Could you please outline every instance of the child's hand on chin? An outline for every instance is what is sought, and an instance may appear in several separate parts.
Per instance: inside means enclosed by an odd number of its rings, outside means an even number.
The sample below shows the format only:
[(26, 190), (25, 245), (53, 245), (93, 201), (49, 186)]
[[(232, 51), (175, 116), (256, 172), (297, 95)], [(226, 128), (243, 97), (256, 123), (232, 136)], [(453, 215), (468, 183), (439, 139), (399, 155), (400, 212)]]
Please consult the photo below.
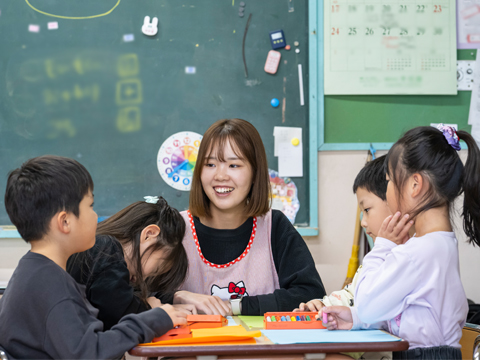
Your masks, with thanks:
[(400, 212), (396, 212), (393, 216), (391, 215), (385, 219), (377, 235), (377, 238), (380, 237), (387, 239), (393, 242), (398, 245), (404, 244), (408, 241), (409, 237), (409, 231), (411, 227), (414, 223), (413, 221), (408, 221), (409, 215), (407, 214), (402, 217)]
[(350, 308), (346, 306), (330, 306), (326, 307), (323, 307), (321, 311), (316, 315), (316, 320), (322, 320), (324, 312), (327, 316), (327, 323), (324, 323), (328, 330), (350, 330), (353, 325), (353, 320)]
[(172, 305), (168, 304), (166, 304), (159, 307), (162, 309), (168, 314), (172, 321), (174, 327), (181, 325), (187, 325), (187, 321), (186, 318), (187, 314), (186, 312), (175, 309)]

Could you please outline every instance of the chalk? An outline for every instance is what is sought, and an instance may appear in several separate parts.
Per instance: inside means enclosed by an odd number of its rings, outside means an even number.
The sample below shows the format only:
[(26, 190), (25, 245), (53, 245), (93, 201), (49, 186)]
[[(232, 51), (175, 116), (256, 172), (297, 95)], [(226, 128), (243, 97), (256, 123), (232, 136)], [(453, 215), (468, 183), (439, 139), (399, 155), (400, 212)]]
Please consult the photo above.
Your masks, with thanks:
[(267, 322), (271, 322), (272, 321), (270, 317), (268, 316), (267, 315), (266, 320)]
[(281, 321), (286, 321), (285, 317), (283, 315), (281, 318)]
[(300, 316), (296, 316), (296, 321), (301, 321), (301, 320)]
[(323, 323), (326, 324), (328, 323), (328, 314), (324, 312), (323, 313)]
[(291, 321), (296, 321), (295, 317), (293, 315), (291, 318)]
[(272, 321), (272, 322), (276, 322), (276, 320), (275, 316), (273, 316), (271, 317)]
[(306, 319), (307, 321), (311, 321), (311, 319), (307, 314)]
[(300, 64), (298, 64), (298, 70), (299, 82), (300, 100), (300, 105), (303, 106), (304, 106), (304, 95), (303, 82), (303, 78), (302, 65)]

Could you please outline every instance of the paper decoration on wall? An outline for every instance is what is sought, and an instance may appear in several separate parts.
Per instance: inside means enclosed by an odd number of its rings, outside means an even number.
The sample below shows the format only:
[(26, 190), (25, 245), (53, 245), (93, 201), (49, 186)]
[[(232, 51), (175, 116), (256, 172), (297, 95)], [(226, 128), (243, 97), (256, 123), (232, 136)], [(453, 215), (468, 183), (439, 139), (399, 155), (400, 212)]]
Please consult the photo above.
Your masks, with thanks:
[(281, 210), (293, 225), (296, 215), (297, 215), (300, 205), (298, 198), (298, 193), (297, 188), (294, 182), (289, 178), (283, 177), (279, 177), (278, 172), (273, 170), (269, 169), (270, 182), (272, 195), (272, 209)]

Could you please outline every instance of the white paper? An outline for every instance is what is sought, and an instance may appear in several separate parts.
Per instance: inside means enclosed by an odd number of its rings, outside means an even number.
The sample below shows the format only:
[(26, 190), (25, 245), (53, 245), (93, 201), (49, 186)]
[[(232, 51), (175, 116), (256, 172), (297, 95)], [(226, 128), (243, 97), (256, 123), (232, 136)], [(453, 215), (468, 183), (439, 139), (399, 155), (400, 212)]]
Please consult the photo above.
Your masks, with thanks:
[(278, 171), (280, 177), (303, 177), (303, 145), (301, 141), (299, 145), (295, 146), (290, 143), (281, 143), (278, 148), (279, 153), (278, 160)]
[(40, 30), (40, 26), (35, 24), (30, 24), (28, 28), (29, 32), (33, 32), (38, 33)]
[(124, 34), (123, 39), (124, 42), (130, 42), (134, 41), (134, 34)]
[(474, 49), (480, 47), (480, 0), (457, 0), (457, 35), (458, 39), (457, 46), (460, 49)]
[[(474, 71), (474, 79), (470, 105), (468, 124), (472, 125), (475, 123), (480, 123), (480, 71)], [(477, 56), (475, 67), (476, 69), (480, 69), (478, 65), (480, 62), (480, 56)]]
[(54, 30), (58, 29), (58, 22), (48, 22), (47, 26), (48, 30)]
[(275, 126), (274, 129), (274, 156), (279, 156), (278, 151), (279, 145), (283, 143), (287, 143), (291, 144), (291, 139), (296, 138), (300, 140), (298, 147), (302, 147), (302, 128), (296, 127), (279, 127)]
[(478, 146), (480, 147), (480, 126), (479, 124), (476, 124), (472, 125), (471, 135), (475, 140)]

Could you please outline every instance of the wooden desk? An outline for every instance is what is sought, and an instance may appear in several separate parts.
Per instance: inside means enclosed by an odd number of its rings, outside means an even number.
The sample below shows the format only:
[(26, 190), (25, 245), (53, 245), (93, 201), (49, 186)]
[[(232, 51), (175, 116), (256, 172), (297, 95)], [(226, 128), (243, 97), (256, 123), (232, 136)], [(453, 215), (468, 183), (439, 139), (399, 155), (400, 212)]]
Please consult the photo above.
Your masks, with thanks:
[[(300, 358), (309, 358), (322, 359), (321, 354), (345, 352), (378, 352), (403, 351), (408, 349), (409, 344), (406, 340), (387, 342), (353, 343), (315, 343), (282, 345), (274, 344), (268, 339), (263, 336), (255, 339), (258, 344), (252, 345), (201, 345), (183, 346), (135, 347), (129, 351), (130, 355), (149, 358), (168, 357), (186, 357), (211, 356), (215, 359), (215, 356), (228, 356), (232, 359), (240, 359), (253, 357), (258, 359), (268, 355), (272, 359), (282, 355), (289, 359)], [(240, 324), (240, 320), (234, 317), (236, 322)], [(313, 354), (319, 354), (315, 357)]]
[(264, 343), (260, 342), (255, 345), (238, 345), (210, 346), (206, 345), (200, 346), (186, 346), (178, 347), (174, 346), (162, 347), (136, 347), (128, 351), (130, 355), (150, 358), (165, 357), (194, 356), (219, 355), (240, 355), (244, 356), (267, 355), (291, 355), (320, 354), (346, 352), (368, 352), (391, 351), (403, 351), (408, 349), (409, 345), (407, 341), (402, 340), (394, 342), (360, 343), (328, 343), (298, 344), (280, 345)]

